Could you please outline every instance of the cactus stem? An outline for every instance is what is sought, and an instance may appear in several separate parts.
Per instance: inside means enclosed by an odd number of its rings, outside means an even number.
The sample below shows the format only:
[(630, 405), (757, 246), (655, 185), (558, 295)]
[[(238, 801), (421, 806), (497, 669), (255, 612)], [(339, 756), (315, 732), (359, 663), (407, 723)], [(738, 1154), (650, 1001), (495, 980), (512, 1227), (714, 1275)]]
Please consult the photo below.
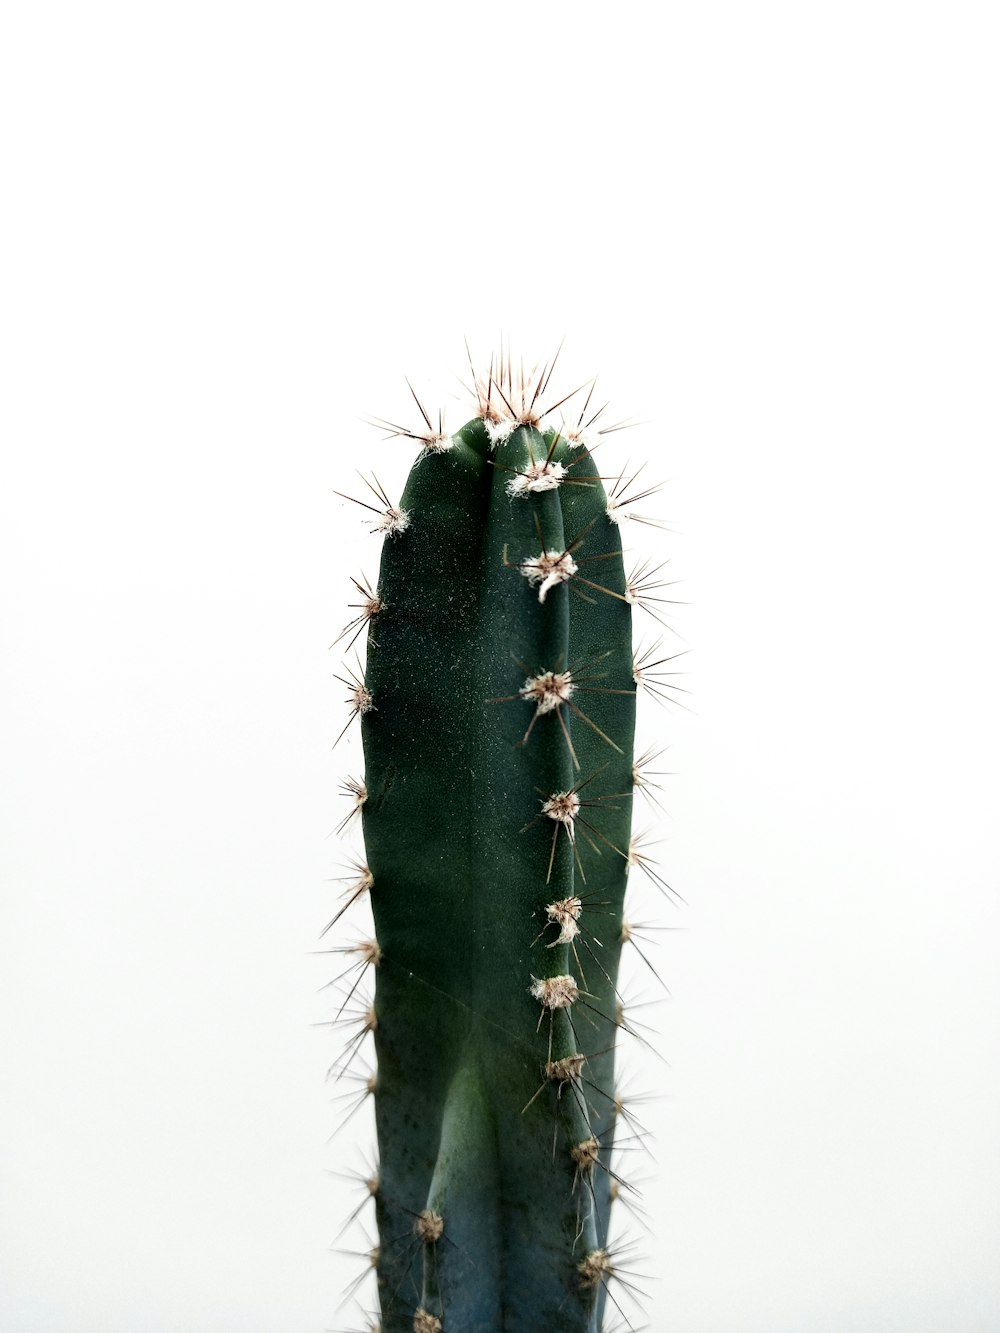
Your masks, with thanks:
[[(399, 499), (374, 480), (350, 485), (366, 527), (385, 535), (378, 577), (353, 580), (359, 596), (334, 644), (350, 646), (340, 678), (365, 743), (364, 781), (345, 783), (339, 833), (362, 815), (366, 850), (380, 893), (354, 877), (338, 887), (334, 922), (369, 891), (379, 939), (347, 945), (335, 984), (337, 1019), (348, 1046), (330, 1072), (345, 1083), (333, 1092), (346, 1122), (375, 1091), (369, 1033), (382, 1071), (375, 1106), (381, 1178), (376, 1210), (382, 1248), (376, 1276), (383, 1328), (427, 1333), (471, 1327), (564, 1328), (587, 1333), (627, 1324), (604, 1288), (628, 1267), (608, 1243), (611, 1195), (628, 1192), (613, 1170), (643, 1143), (616, 1108), (617, 1027), (646, 1044), (626, 1019), (618, 978), (623, 944), (635, 944), (637, 924), (624, 918), (634, 793), (662, 780), (632, 761), (638, 667), (673, 674), (672, 664), (636, 657), (631, 632), (635, 599), (648, 600), (653, 614), (669, 612), (662, 571), (639, 570), (630, 590), (620, 554), (627, 518), (647, 521), (650, 469), (594, 466), (591, 454), (619, 429), (590, 379), (566, 395), (555, 381), (560, 355), (531, 366), (515, 362), (505, 336), (483, 375), (465, 346), (478, 414), (453, 435), (406, 380), (413, 405), (376, 424), (420, 451)], [(509, 903), (500, 917), (482, 917), (495, 946), (484, 953), (468, 949), (468, 895), (473, 884)], [(523, 711), (484, 716), (484, 702), (500, 688)], [(518, 974), (509, 1021), (488, 1017)], [(577, 1265), (596, 1254), (607, 1259), (587, 1279)], [(465, 945), (440, 947), (454, 925)], [(511, 666), (511, 647), (525, 658), (520, 674)]]

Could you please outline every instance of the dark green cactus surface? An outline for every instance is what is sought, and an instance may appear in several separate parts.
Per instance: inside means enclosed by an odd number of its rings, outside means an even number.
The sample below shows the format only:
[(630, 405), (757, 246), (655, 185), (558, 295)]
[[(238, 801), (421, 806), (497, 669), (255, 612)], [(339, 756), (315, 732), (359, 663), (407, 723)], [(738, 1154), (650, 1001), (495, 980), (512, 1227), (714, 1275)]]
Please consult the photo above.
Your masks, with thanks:
[(615, 1270), (607, 1233), (614, 1190), (611, 1155), (616, 1126), (615, 1043), (624, 1022), (617, 987), (631, 833), (635, 696), (630, 594), (623, 569), (619, 530), (591, 452), (568, 431), (560, 434), (526, 404), (517, 411), (509, 410), (483, 412), (454, 435), (427, 433), (397, 510), (387, 510), (381, 570), (356, 623), (368, 635), (365, 673), (351, 687), (361, 718), (365, 765), (362, 811), (370, 897), (378, 947), (371, 951), (376, 992), (364, 1026), (373, 1031), (378, 1069), (372, 1082), (378, 1143), (376, 1272), (383, 1333), (599, 1333)]

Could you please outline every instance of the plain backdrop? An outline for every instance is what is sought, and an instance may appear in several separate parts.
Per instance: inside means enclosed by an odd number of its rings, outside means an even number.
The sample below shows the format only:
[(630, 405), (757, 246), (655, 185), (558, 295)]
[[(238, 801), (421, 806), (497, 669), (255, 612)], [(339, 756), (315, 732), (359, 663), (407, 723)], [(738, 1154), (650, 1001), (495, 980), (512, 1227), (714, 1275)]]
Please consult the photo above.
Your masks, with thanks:
[[(620, 1294), (631, 1325), (668, 1333), (994, 1333), (1000, 1326), (997, 644), (998, 347), (997, 18), (991, 3), (444, 4), (201, 3), (6, 4), (0, 22), (0, 631), (0, 877), (0, 1327), (7, 1333), (307, 1333), (362, 1328), (372, 1285), (340, 1304), (374, 1234), (358, 1182), (375, 1153), (367, 1106), (334, 1138), (350, 1088), (325, 1079), (345, 1034), (329, 1029), (338, 959), (312, 955), (359, 839), (330, 836), (346, 808), (337, 784), (362, 765), (354, 732), (330, 750), (347, 717), (331, 642), (346, 620), (351, 574), (377, 572), (378, 541), (338, 490), (360, 494), (359, 468), (397, 494), (416, 451), (364, 425), (367, 414), (415, 421), (403, 376), (459, 426), (466, 338), (481, 363), (504, 336), (529, 363), (564, 345), (558, 375), (566, 391), (597, 373), (612, 414), (642, 421), (606, 447), (607, 470), (639, 465), (665, 489), (644, 507), (671, 527), (627, 532), (636, 556), (671, 560), (689, 711), (642, 700), (641, 736), (666, 754), (665, 815), (640, 817), (685, 908), (640, 888), (648, 945), (671, 997), (641, 1012), (663, 1062), (633, 1042), (624, 1057), (653, 1155), (626, 1164), (645, 1185), (641, 1305)], [(362, 910), (340, 924), (339, 946), (365, 931)], [(642, 966), (632, 976), (637, 1003), (657, 997)]]

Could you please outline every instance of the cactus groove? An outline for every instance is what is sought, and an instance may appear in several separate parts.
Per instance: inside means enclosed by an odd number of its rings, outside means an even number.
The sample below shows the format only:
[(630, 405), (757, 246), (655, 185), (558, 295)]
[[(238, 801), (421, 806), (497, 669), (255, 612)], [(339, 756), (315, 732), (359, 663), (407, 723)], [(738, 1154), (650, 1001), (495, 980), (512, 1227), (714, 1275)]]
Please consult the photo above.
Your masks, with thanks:
[(426, 431), (388, 427), (422, 446), (397, 507), (376, 483), (367, 502), (384, 543), (377, 581), (358, 581), (345, 637), (366, 639), (366, 664), (344, 676), (351, 716), (360, 716), (365, 774), (344, 784), (363, 825), (366, 857), (347, 893), (369, 896), (377, 937), (354, 950), (374, 978), (374, 998), (358, 1034), (373, 1033), (378, 1068), (364, 1090), (373, 1092), (379, 1166), (370, 1186), (380, 1240), (374, 1254), (382, 1333), (598, 1333), (616, 1300), (608, 1224), (617, 1187), (610, 1163), (616, 1128), (615, 1044), (624, 1021), (617, 984), (631, 846), (636, 686), (631, 620), (635, 600), (622, 563), (619, 503), (606, 492), (591, 450), (598, 439), (584, 411), (573, 425), (553, 424), (547, 379), (514, 374), (508, 366), (476, 382), (479, 413), (452, 436), (420, 407)]

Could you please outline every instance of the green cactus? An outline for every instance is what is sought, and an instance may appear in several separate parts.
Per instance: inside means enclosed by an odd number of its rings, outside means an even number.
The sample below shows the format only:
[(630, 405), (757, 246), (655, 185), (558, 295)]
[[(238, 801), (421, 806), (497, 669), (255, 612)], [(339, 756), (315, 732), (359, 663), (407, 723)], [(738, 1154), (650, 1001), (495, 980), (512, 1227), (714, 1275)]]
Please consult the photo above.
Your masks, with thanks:
[(536, 376), (515, 375), (508, 364), (476, 382), (479, 414), (453, 435), (420, 408), (426, 430), (386, 426), (422, 447), (397, 508), (377, 485), (374, 528), (386, 535), (377, 585), (355, 582), (362, 599), (342, 638), (367, 637), (367, 664), (342, 678), (362, 728), (366, 775), (346, 789), (362, 815), (367, 859), (352, 879), (348, 903), (369, 895), (377, 938), (359, 948), (359, 967), (374, 972), (374, 1001), (362, 1011), (340, 1073), (367, 1032), (373, 1032), (378, 1070), (362, 1089), (373, 1093), (380, 1165), (367, 1190), (374, 1196), (380, 1244), (374, 1252), (382, 1333), (598, 1333), (614, 1291), (616, 1261), (608, 1239), (611, 1204), (620, 1187), (610, 1165), (616, 1126), (615, 1038), (626, 1025), (617, 985), (627, 873), (637, 859), (631, 839), (633, 794), (642, 777), (632, 756), (638, 671), (632, 649), (631, 610), (643, 592), (624, 575), (619, 520), (629, 499), (618, 486), (609, 501), (592, 453), (602, 433), (588, 395), (577, 421), (557, 428), (547, 402), (551, 367)]

